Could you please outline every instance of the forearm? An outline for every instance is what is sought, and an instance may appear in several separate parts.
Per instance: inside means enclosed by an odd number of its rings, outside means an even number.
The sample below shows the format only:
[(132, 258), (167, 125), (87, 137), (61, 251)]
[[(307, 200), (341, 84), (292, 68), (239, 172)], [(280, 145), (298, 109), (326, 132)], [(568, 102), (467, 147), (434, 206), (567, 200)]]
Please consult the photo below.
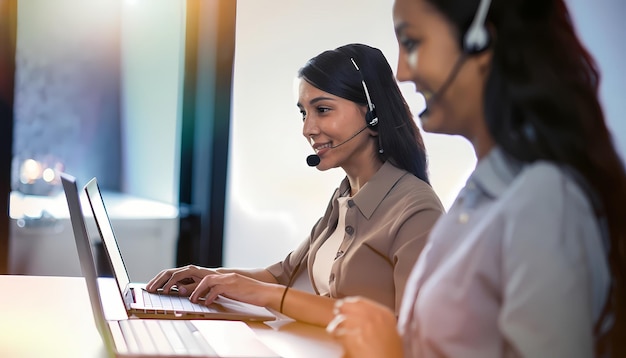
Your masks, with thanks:
[[(334, 299), (320, 296), (292, 288), (285, 291), (286, 286), (275, 283), (262, 282), (263, 278), (268, 279), (269, 272), (264, 273), (260, 270), (249, 270), (221, 269), (218, 274), (205, 276), (194, 290), (190, 297), (193, 302), (197, 302), (203, 296), (209, 304), (219, 295), (255, 305), (269, 308), (283, 313), (299, 321), (326, 327), (333, 317)], [(245, 274), (256, 274), (260, 279), (256, 279)]]
[(275, 277), (267, 270), (262, 268), (250, 269), (225, 268), (224, 268), (219, 268), (214, 271), (221, 273), (234, 273), (254, 279), (262, 282), (271, 283), (277, 283)]
[(275, 295), (268, 306), (279, 312), (282, 298), (282, 313), (299, 321), (320, 326), (326, 326), (334, 317), (333, 310), (335, 299), (324, 296), (322, 296), (291, 288), (288, 289), (283, 300), (284, 286), (279, 286), (283, 289), (278, 291), (278, 295), (274, 294)]

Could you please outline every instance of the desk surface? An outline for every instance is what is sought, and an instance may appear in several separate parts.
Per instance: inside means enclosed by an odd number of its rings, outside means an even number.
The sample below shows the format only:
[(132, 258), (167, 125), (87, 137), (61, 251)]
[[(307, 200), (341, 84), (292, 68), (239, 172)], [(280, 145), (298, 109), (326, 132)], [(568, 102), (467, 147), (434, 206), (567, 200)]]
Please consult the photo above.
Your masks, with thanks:
[[(84, 279), (76, 277), (24, 276), (17, 275), (0, 275), (0, 357), (106, 357), (105, 347), (95, 326)], [(338, 357), (342, 355), (341, 347), (326, 334), (323, 328), (297, 322), (287, 319), (280, 319), (274, 322), (249, 324), (261, 341), (281, 356), (289, 358)]]

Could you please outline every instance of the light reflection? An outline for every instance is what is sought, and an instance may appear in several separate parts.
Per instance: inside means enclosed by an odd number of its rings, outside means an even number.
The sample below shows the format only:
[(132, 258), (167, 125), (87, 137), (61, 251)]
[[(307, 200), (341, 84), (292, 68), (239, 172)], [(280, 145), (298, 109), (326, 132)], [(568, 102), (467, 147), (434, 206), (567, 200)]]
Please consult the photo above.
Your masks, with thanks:
[(53, 182), (56, 176), (54, 170), (50, 168), (47, 168), (43, 170), (43, 172), (42, 177), (44, 181), (49, 183)]
[(20, 181), (24, 184), (32, 184), (40, 177), (42, 172), (42, 168), (41, 163), (33, 159), (28, 159), (23, 162), (20, 172)]
[(19, 166), (19, 181), (15, 189), (24, 194), (43, 195), (52, 195), (59, 191), (60, 183), (60, 178), (59, 174), (64, 170), (64, 166), (62, 162), (52, 156), (45, 156), (43, 159), (29, 158), (23, 160)]

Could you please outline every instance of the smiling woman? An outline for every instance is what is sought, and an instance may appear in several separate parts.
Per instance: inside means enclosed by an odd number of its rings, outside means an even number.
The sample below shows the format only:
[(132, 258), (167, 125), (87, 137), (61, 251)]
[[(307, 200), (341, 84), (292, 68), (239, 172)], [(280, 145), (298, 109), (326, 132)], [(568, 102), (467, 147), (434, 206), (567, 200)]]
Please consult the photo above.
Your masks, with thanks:
[[(320, 172), (308, 166), (305, 159), (314, 153), (308, 142), (301, 139), (302, 119), (296, 106), (299, 82), (296, 78), (298, 69), (310, 58), (328, 49), (355, 42), (364, 43), (380, 49), (395, 71), (397, 50), (390, 13), (392, 0), (374, 1), (363, 8), (363, 0), (327, 0), (307, 1), (277, 0), (237, 0), (236, 54), (233, 76), (233, 110), (231, 126), (231, 139), (228, 168), (228, 187), (224, 244), (224, 265), (240, 267), (261, 267), (281, 259), (309, 233), (308, 229), (326, 206), (327, 197), (317, 194), (332, 191), (345, 174), (342, 169), (333, 169)], [(428, 155), (428, 168), (430, 183), (445, 207), (449, 206), (474, 166), (475, 156), (470, 144), (461, 137), (443, 136), (421, 132)], [(419, 120), (416, 116), (423, 108), (423, 97), (414, 91), (413, 85), (408, 83), (399, 85), (419, 127)], [(368, 89), (373, 91), (371, 83), (367, 83)], [(362, 9), (355, 17), (355, 9)], [(346, 65), (352, 65), (348, 57)]]
[[(283, 260), (263, 269), (212, 269), (190, 266), (162, 271), (146, 286), (151, 292), (161, 288), (167, 292), (175, 286), (195, 303), (204, 297), (207, 305), (219, 295), (278, 310), (296, 319), (319, 325), (326, 325), (332, 317), (332, 307), (336, 299), (352, 295), (369, 297), (397, 313), (409, 273), (421, 251), (428, 233), (443, 212), (443, 207), (428, 182), (426, 154), (420, 134), (388, 63), (380, 50), (361, 44), (351, 44), (324, 52), (308, 61), (299, 72), (300, 82), (298, 104), (303, 120), (303, 134), (321, 159), (316, 168), (323, 171), (332, 168), (341, 168), (346, 176), (333, 192), (324, 214), (313, 226), (308, 237)], [(290, 287), (301, 272), (306, 273), (313, 286), (312, 293)], [(182, 280), (193, 279), (191, 284)]]
[(352, 298), (336, 302), (336, 316), (328, 327), (352, 357), (540, 357), (623, 357), (626, 351), (623, 339), (626, 326), (626, 224), (623, 219), (623, 204), (626, 200), (626, 172), (612, 141), (599, 100), (599, 73), (596, 63), (578, 38), (564, 0), (395, 0), (393, 16), (400, 49), (397, 79), (414, 83), (418, 90), (436, 94), (430, 97), (424, 130), (463, 136), (471, 142), (479, 162), (448, 213), (437, 222), (407, 284), (396, 332), (393, 312), (369, 299)]

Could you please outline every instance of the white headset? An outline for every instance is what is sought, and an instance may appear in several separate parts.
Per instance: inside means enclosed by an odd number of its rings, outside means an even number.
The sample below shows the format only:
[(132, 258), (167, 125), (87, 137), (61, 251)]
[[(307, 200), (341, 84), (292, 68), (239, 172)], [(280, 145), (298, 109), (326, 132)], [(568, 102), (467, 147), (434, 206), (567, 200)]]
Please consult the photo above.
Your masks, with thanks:
[(475, 54), (483, 51), (489, 47), (490, 40), (490, 36), (485, 24), (486, 17), (492, 0), (481, 0), (478, 7), (474, 18), (463, 39), (463, 48), (466, 54)]
[(365, 117), (367, 125), (371, 128), (375, 127), (378, 123), (378, 118), (375, 111), (375, 107), (371, 100), (370, 95), (363, 76), (359, 68), (352, 56), (350, 59), (352, 63), (361, 77), (361, 82), (365, 93), (368, 106), (368, 110)]

